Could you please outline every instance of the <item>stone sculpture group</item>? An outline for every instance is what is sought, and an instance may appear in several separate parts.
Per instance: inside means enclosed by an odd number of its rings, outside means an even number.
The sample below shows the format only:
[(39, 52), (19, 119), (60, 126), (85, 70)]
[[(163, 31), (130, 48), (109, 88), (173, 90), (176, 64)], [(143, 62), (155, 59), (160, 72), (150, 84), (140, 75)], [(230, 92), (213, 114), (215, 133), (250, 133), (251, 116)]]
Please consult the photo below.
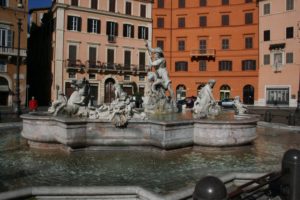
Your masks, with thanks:
[[(146, 119), (146, 113), (171, 113), (177, 112), (177, 107), (174, 92), (172, 88), (171, 83), (166, 66), (166, 61), (162, 49), (158, 47), (154, 49), (147, 43), (146, 47), (149, 53), (149, 60), (150, 68), (147, 75), (147, 82), (143, 106), (145, 112), (141, 112), (135, 109), (135, 102), (133, 102), (133, 98), (126, 93), (118, 83), (114, 84), (115, 99), (109, 104), (103, 104), (98, 107), (92, 106), (90, 95), (90, 86), (89, 81), (85, 79), (79, 80), (74, 80), (70, 85), (75, 89), (68, 100), (62, 91), (58, 91), (58, 97), (47, 111), (55, 117), (59, 114), (63, 114), (71, 116), (84, 117), (94, 120), (109, 120), (117, 127), (126, 127), (129, 120), (133, 118), (140, 119)], [(213, 97), (212, 90), (215, 84), (216, 80), (209, 80), (207, 84), (201, 89), (194, 104), (192, 111), (194, 119), (213, 118), (220, 114), (221, 108), (217, 103)], [(246, 107), (241, 103), (239, 97), (236, 97), (234, 102), (236, 114), (242, 114), (247, 111)], [(168, 90), (170, 96), (165, 95)], [(152, 71), (152, 67), (154, 67), (155, 71)]]

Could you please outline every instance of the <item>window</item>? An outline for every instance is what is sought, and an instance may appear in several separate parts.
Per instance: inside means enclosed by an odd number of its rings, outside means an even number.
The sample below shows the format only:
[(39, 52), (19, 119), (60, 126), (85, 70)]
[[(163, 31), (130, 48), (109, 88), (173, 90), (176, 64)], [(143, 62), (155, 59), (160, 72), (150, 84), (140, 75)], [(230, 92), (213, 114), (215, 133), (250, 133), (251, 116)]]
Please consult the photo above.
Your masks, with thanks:
[[(13, 32), (11, 30), (5, 29), (0, 28), (0, 47), (12, 47), (13, 45)], [(4, 51), (8, 49), (6, 49), (1, 50)]]
[(184, 51), (185, 49), (185, 40), (179, 40), (178, 43), (178, 51)]
[(0, 0), (0, 6), (3, 7), (7, 7), (8, 6), (7, 2), (8, 4), (7, 0)]
[(286, 30), (286, 38), (288, 39), (289, 38), (293, 38), (294, 36), (293, 31), (294, 33), (294, 28), (292, 27), (287, 27)]
[(252, 24), (253, 22), (253, 13), (245, 13), (245, 24)]
[(284, 63), (283, 63), (285, 59), (284, 59), (283, 55), (284, 56), (283, 50), (276, 50), (271, 52), (272, 64), (273, 71), (276, 72), (281, 71), (281, 67), (282, 68)]
[(245, 3), (251, 3), (253, 1), (251, 0), (245, 0)]
[(81, 31), (81, 18), (76, 16), (68, 16), (67, 28), (68, 30), (77, 31)]
[(142, 4), (140, 6), (140, 16), (145, 18), (146, 16), (146, 5)]
[(160, 47), (163, 51), (164, 49), (164, 41), (162, 40), (157, 40), (157, 47)]
[(7, 65), (5, 61), (4, 60), (0, 60), (0, 72), (7, 72)]
[(95, 80), (96, 78), (96, 74), (92, 73), (90, 73), (88, 78), (91, 80)]
[(201, 16), (200, 15), (199, 20), (200, 27), (206, 27), (207, 25), (207, 16)]
[(147, 41), (148, 37), (148, 27), (140, 26), (138, 28), (138, 39), (146, 39)]
[(245, 47), (246, 49), (250, 49), (253, 48), (253, 38), (251, 37), (246, 37), (245, 40)]
[(294, 8), (294, 0), (286, 0), (286, 10), (293, 10)]
[(123, 24), (123, 37), (129, 37), (134, 38), (134, 26), (129, 24)]
[(286, 52), (286, 63), (293, 63), (293, 53), (292, 52), (288, 52), (287, 54)]
[(199, 71), (206, 71), (207, 63), (207, 61), (205, 60), (200, 60), (199, 63)]
[(243, 60), (242, 63), (242, 69), (243, 71), (252, 70), (256, 70), (256, 60)]
[(265, 5), (264, 3), (263, 10), (263, 14), (265, 15), (270, 14), (270, 3), (266, 3)]
[(124, 81), (130, 81), (130, 76), (128, 75), (124, 75)]
[(178, 27), (180, 28), (184, 28), (185, 26), (185, 18), (184, 17), (180, 17), (179, 19), (178, 17)]
[(229, 15), (223, 15), (221, 16), (222, 26), (228, 26), (229, 24)]
[(146, 53), (144, 52), (139, 52), (139, 70), (140, 70), (144, 71), (146, 66)]
[(219, 71), (232, 71), (232, 61), (219, 61)]
[(158, 18), (157, 19), (157, 27), (160, 28), (164, 28), (164, 18), (160, 17)]
[(178, 7), (181, 8), (185, 8), (185, 0), (179, 0), (178, 3)]
[(229, 49), (229, 39), (225, 38), (227, 39), (222, 39), (222, 48), (223, 50), (228, 49)]
[(131, 65), (131, 51), (125, 50), (124, 53), (124, 68), (126, 69), (130, 69)]
[(107, 23), (106, 30), (106, 34), (110, 36), (118, 36), (118, 23), (114, 22), (112, 22), (108, 21)]
[(110, 68), (114, 68), (114, 49), (107, 49), (107, 67)]
[(267, 88), (266, 91), (267, 95), (266, 102), (267, 104), (278, 105), (278, 104), (285, 105), (289, 105), (289, 88)]
[(222, 5), (229, 5), (229, 0), (222, 0)]
[(100, 29), (101, 25), (100, 20), (94, 19), (88, 19), (87, 28), (87, 32), (90, 33), (96, 33), (100, 34)]
[(164, 0), (159, 0), (157, 1), (158, 3), (158, 8), (164, 8)]
[(98, 7), (98, 0), (91, 0), (91, 8), (93, 9), (97, 9)]
[(74, 6), (78, 6), (78, 0), (71, 0), (71, 5)]
[(115, 0), (109, 0), (109, 11), (111, 12), (115, 12), (116, 2)]
[(207, 48), (207, 43), (206, 39), (200, 39), (199, 44), (200, 53), (205, 53)]
[(270, 30), (265, 30), (264, 33), (264, 41), (270, 41)]
[(69, 62), (69, 66), (71, 66), (76, 65), (77, 55), (77, 46), (72, 44), (70, 44), (69, 47), (69, 58), (68, 56)]
[(95, 68), (96, 67), (97, 55), (97, 48), (92, 46), (90, 46), (89, 49), (89, 67), (93, 68), (93, 67)]
[(270, 55), (269, 54), (265, 54), (264, 57), (264, 61), (263, 59), (264, 65), (269, 65), (270, 63)]
[(127, 1), (125, 7), (126, 7), (125, 14), (127, 15), (131, 15), (132, 13), (132, 3)]
[(188, 62), (182, 61), (178, 61), (180, 62), (175, 62), (175, 71), (188, 71)]
[(201, 0), (199, 1), (200, 7), (205, 7), (207, 4), (207, 0)]

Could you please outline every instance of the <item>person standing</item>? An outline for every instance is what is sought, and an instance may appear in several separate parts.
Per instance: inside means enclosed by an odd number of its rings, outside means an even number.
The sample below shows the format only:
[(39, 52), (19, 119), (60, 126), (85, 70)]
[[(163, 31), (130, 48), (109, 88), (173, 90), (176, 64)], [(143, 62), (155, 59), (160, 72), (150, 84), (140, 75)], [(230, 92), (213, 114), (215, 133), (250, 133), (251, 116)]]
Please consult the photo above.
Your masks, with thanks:
[(36, 100), (34, 96), (32, 96), (32, 98), (29, 102), (29, 109), (31, 112), (35, 112), (37, 110), (38, 106), (38, 101)]

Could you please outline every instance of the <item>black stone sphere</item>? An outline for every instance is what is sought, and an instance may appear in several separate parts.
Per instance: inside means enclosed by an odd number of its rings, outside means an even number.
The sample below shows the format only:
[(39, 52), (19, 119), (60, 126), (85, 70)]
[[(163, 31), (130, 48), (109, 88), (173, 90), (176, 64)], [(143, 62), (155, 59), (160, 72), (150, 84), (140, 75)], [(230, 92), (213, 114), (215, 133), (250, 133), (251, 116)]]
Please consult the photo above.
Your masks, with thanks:
[(206, 176), (199, 181), (197, 182), (193, 195), (193, 200), (226, 200), (227, 198), (227, 191), (225, 186), (223, 182), (219, 179), (215, 177), (211, 176)]

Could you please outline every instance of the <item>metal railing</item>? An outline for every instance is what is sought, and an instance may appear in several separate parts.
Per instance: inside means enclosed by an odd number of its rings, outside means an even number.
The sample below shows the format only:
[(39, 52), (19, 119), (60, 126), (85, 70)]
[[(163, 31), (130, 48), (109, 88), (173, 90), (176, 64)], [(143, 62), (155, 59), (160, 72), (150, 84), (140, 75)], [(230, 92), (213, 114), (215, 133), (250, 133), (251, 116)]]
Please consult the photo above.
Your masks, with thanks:
[(191, 50), (190, 55), (191, 56), (210, 56), (215, 57), (216, 51), (215, 49), (194, 49), (196, 50)]
[[(16, 48), (1, 46), (0, 47), (0, 55), (15, 56), (17, 56), (18, 52), (18, 49)], [(22, 57), (26, 57), (27, 55), (27, 49), (20, 49), (20, 56)]]

